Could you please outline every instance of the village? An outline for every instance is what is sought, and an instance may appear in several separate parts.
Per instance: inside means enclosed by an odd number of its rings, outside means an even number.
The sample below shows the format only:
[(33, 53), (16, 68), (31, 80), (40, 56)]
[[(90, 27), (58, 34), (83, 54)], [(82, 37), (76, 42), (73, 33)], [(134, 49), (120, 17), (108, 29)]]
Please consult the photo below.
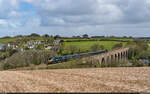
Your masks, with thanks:
[(4, 43), (0, 43), (0, 51), (4, 51), (6, 49), (11, 49), (19, 51), (32, 50), (49, 50), (57, 48), (55, 47), (61, 44), (61, 40), (59, 39), (54, 40), (52, 43), (46, 43), (46, 42), (42, 40), (36, 41), (38, 40), (34, 41), (36, 40), (29, 41), (26, 43), (21, 44), (17, 44), (13, 42)]

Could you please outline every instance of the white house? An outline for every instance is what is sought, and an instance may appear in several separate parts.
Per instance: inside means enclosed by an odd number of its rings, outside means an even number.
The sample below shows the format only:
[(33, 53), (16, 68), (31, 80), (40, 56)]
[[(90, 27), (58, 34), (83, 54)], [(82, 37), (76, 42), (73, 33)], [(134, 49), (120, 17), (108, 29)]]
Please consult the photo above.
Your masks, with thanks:
[(32, 45), (28, 45), (28, 48), (32, 49), (33, 48), (36, 46)]
[(45, 49), (48, 50), (52, 49), (52, 46), (45, 46)]

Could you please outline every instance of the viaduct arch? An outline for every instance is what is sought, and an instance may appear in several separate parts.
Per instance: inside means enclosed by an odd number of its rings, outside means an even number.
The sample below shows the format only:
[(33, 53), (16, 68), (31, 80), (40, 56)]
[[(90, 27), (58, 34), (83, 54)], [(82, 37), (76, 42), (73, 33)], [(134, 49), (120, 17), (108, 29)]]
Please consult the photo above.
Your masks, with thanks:
[(110, 51), (106, 53), (101, 54), (93, 56), (92, 57), (93, 59), (97, 59), (101, 65), (103, 63), (107, 63), (107, 62), (112, 60), (116, 60), (116, 61), (123, 58), (127, 58), (128, 57), (129, 49), (130, 48), (120, 48), (122, 49), (118, 49)]

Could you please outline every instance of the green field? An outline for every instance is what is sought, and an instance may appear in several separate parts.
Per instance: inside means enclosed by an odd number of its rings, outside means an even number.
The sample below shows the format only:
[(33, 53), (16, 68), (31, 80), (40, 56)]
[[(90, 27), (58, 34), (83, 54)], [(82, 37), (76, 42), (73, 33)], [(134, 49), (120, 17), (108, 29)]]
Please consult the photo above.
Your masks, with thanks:
[(17, 40), (17, 38), (1, 38), (0, 41), (0, 43), (6, 43)]
[[(0, 38), (0, 43), (4, 43), (13, 42), (20, 39), (21, 40), (22, 39), (23, 41), (24, 38), (5, 38)], [(28, 38), (25, 38), (26, 39), (30, 40), (31, 41), (41, 41), (45, 40), (41, 37), (32, 37)]]
[(67, 47), (71, 45), (75, 45), (81, 49), (81, 51), (83, 51), (90, 50), (91, 46), (95, 44), (103, 45), (105, 49), (111, 50), (114, 45), (119, 43), (123, 43), (123, 46), (125, 46), (127, 42), (123, 42), (113, 41), (83, 41), (85, 42), (81, 41), (83, 42), (64, 42), (64, 46)]
[(67, 41), (74, 41), (78, 40), (83, 41), (89, 41), (87, 40), (91, 41), (89, 40), (94, 40), (101, 41), (99, 40), (103, 41), (101, 40), (112, 41), (133, 41), (133, 39), (129, 38), (91, 38), (87, 39), (81, 38), (64, 38), (62, 39), (66, 42)]

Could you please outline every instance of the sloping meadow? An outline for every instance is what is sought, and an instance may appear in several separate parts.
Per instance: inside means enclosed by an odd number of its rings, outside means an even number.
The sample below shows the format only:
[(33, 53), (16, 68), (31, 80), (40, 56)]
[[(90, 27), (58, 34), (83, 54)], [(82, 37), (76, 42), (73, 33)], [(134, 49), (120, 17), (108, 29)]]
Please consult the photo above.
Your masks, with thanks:
[(19, 52), (6, 59), (1, 62), (0, 67), (1, 70), (11, 69), (21, 67), (27, 67), (31, 65), (31, 64), (34, 65), (46, 64), (49, 57), (52, 57), (57, 55), (55, 52), (51, 51), (26, 51), (22, 52)]

